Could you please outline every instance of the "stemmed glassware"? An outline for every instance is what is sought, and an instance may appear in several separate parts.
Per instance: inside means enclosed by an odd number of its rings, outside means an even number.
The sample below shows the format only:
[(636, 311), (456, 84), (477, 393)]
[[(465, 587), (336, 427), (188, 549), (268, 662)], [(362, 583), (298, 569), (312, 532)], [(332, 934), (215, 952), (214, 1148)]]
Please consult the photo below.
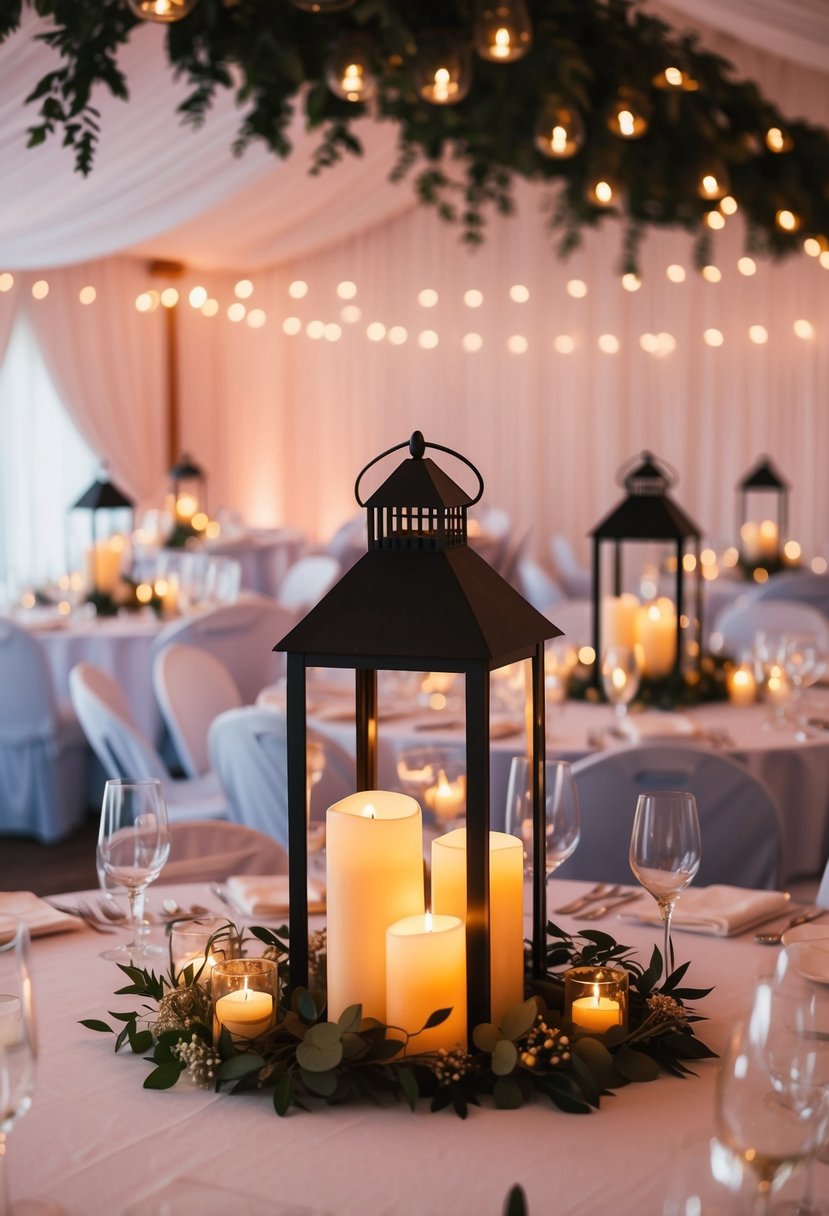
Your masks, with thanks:
[(673, 954), (670, 932), (673, 910), (681, 892), (693, 879), (700, 865), (701, 853), (700, 834), (696, 801), (691, 792), (660, 790), (638, 796), (630, 847), (630, 866), (639, 883), (656, 899), (664, 927), (664, 951), (663, 962), (666, 976), (673, 968)]
[(128, 895), (132, 941), (103, 953), (102, 957), (118, 962), (130, 961), (156, 955), (166, 955), (166, 949), (137, 940), (143, 918), (146, 889), (160, 874), (170, 851), (167, 809), (160, 779), (132, 781), (113, 779), (106, 782), (104, 793), (97, 849), (99, 866), (105, 874), (126, 889)]
[[(765, 977), (758, 983), (749, 1015), (735, 1026), (724, 1055), (718, 1081), (716, 1114), (719, 1139), (751, 1167), (757, 1182), (756, 1216), (769, 1216), (772, 1190), (810, 1160), (824, 1138), (827, 1120), (827, 1100), (819, 1042), (815, 1035), (814, 1005), (806, 989), (783, 986), (778, 978)], [(785, 968), (787, 961), (784, 954), (779, 963)], [(804, 1213), (815, 1210), (809, 1207), (799, 1209)]]
[(601, 672), (603, 689), (609, 703), (613, 705), (617, 720), (621, 721), (627, 713), (627, 707), (638, 691), (641, 677), (640, 667), (635, 647), (613, 646), (607, 649), (602, 657)]
[[(580, 818), (578, 792), (569, 762), (551, 761), (545, 764), (545, 862), (547, 879), (574, 852), (580, 837)], [(519, 837), (524, 844), (525, 871), (531, 873), (532, 867), (533, 818), (532, 813), (531, 763), (527, 757), (519, 756), (512, 759), (508, 787), (505, 827), (508, 833)]]
[(59, 1214), (61, 1209), (50, 1203), (25, 1200), (22, 1206), (12, 1206), (9, 1201), (5, 1181), (6, 1140), (17, 1120), (30, 1109), (34, 1089), (37, 1048), (32, 996), (32, 986), (28, 963), (28, 931), (24, 923), (15, 917), (3, 914), (0, 918), (0, 1216), (12, 1216), (16, 1211), (31, 1216), (46, 1216), (50, 1213)]

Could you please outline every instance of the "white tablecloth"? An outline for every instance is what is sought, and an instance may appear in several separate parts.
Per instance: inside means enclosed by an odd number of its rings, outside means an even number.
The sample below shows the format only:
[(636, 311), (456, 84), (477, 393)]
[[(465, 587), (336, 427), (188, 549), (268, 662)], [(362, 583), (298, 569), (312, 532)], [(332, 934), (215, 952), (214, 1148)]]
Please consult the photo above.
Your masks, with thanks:
[[(652, 1084), (635, 1084), (602, 1101), (599, 1112), (573, 1117), (541, 1103), (515, 1112), (472, 1108), (465, 1122), (448, 1113), (352, 1106), (294, 1113), (280, 1120), (273, 1111), (269, 1094), (219, 1095), (183, 1086), (161, 1093), (141, 1089), (149, 1068), (139, 1057), (113, 1055), (111, 1039), (78, 1026), (79, 1018), (107, 1018), (107, 1010), (134, 1009), (136, 1000), (111, 995), (124, 977), (97, 956), (105, 939), (85, 930), (33, 942), (34, 990), (39, 1007), (42, 1053), (34, 1105), (11, 1134), (7, 1156), (12, 1194), (58, 1201), (71, 1216), (113, 1216), (177, 1178), (192, 1178), (240, 1193), (232, 1211), (245, 1216), (244, 1194), (272, 1202), (274, 1213), (287, 1212), (289, 1203), (332, 1216), (500, 1216), (505, 1195), (516, 1181), (527, 1191), (531, 1216), (593, 1216), (610, 1208), (619, 1216), (659, 1215), (680, 1137), (707, 1137), (713, 1130), (716, 1062), (701, 1061), (696, 1079), (661, 1077)], [(754, 945), (753, 937), (714, 939), (676, 933), (677, 962), (693, 957), (689, 983), (717, 986), (700, 1008), (709, 1018), (698, 1031), (713, 1050), (722, 1050), (730, 1025), (746, 1001), (755, 973), (770, 962), (769, 948)], [(602, 920), (599, 925), (648, 956), (658, 930)], [(586, 885), (553, 881), (548, 890), (553, 909)], [(180, 902), (217, 903), (204, 886), (173, 889)], [(816, 1194), (829, 1199), (829, 1166), (816, 1168)], [(150, 902), (156, 908), (163, 894), (151, 891)], [(578, 928), (577, 922), (559, 917), (565, 927)]]
[(205, 549), (210, 556), (224, 556), (238, 561), (241, 568), (241, 588), (246, 591), (253, 591), (276, 598), (281, 582), (290, 566), (301, 556), (306, 544), (305, 534), (295, 529), (285, 528), (247, 532), (236, 538), (221, 538), (206, 544)]

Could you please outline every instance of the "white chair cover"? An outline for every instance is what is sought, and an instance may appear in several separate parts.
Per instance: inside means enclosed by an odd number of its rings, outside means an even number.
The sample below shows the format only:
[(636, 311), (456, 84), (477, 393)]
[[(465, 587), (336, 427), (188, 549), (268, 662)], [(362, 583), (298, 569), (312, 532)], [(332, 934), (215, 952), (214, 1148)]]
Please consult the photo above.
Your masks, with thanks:
[(550, 537), (549, 545), (553, 564), (553, 571), (569, 597), (580, 599), (588, 599), (591, 594), (592, 581), (589, 569), (580, 565), (577, 559), (570, 540), (562, 534), (555, 534)]
[(273, 875), (286, 873), (288, 866), (287, 853), (274, 839), (242, 824), (219, 821), (194, 820), (170, 825), (171, 852), (161, 877), (164, 882), (221, 882), (232, 875)]
[(777, 574), (769, 578), (767, 582), (751, 590), (748, 594), (753, 601), (761, 601), (783, 599), (809, 605), (822, 613), (824, 617), (829, 618), (829, 574), (816, 574), (810, 571), (797, 571)]
[(547, 614), (554, 606), (560, 604), (564, 599), (563, 591), (556, 581), (538, 562), (527, 556), (522, 556), (519, 560), (516, 575), (517, 586), (519, 591), (530, 604), (543, 614)]
[(284, 670), (284, 655), (273, 653), (273, 647), (296, 623), (297, 615), (266, 596), (246, 595), (235, 604), (218, 607), (171, 623), (163, 629), (154, 642), (152, 650), (153, 663), (160, 652), (172, 643), (182, 643), (208, 651), (221, 661), (230, 673), (239, 690), (243, 703), (252, 703), (263, 687), (276, 681)]
[(72, 709), (58, 704), (47, 659), (37, 640), (6, 619), (0, 620), (0, 834), (29, 835), (47, 843), (63, 838), (84, 821), (86, 814), (86, 786), (85, 773), (87, 750), (83, 731)]
[(174, 747), (185, 773), (190, 777), (197, 777), (209, 771), (210, 766), (207, 745), (207, 737), (210, 724), (221, 712), (241, 706), (241, 696), (233, 678), (221, 662), (209, 652), (195, 647), (174, 643), (157, 653), (153, 666), (153, 684), (160, 708)]
[(820, 651), (829, 652), (829, 620), (815, 608), (801, 602), (778, 599), (762, 600), (742, 597), (718, 613), (710, 635), (711, 645), (734, 658), (751, 652), (757, 633), (810, 635), (814, 637)]
[(329, 554), (312, 554), (299, 559), (287, 572), (280, 586), (277, 599), (281, 606), (302, 615), (317, 603), (335, 583), (341, 574), (340, 565), (336, 558)]
[(573, 856), (556, 871), (557, 876), (627, 884), (634, 879), (629, 864), (629, 846), (638, 794), (661, 789), (688, 790), (696, 796), (701, 832), (701, 864), (694, 885), (727, 884), (755, 888), (773, 888), (778, 884), (781, 835), (779, 810), (770, 789), (737, 761), (704, 748), (687, 745), (637, 745), (600, 753), (576, 762), (572, 767), (579, 794), (582, 825), (581, 839)]
[(170, 775), (161, 757), (135, 726), (121, 690), (109, 676), (90, 664), (79, 664), (71, 671), (69, 680), (72, 702), (90, 745), (103, 766), (107, 778), (141, 779), (154, 777), (162, 780), (170, 820), (228, 818), (228, 807), (217, 778), (212, 772), (195, 779), (174, 780)]
[[(219, 778), (233, 809), (232, 819), (274, 837), (286, 850), (288, 845), (287, 774), (286, 728), (284, 715), (268, 709), (245, 707), (224, 713), (214, 721), (209, 731), (208, 744), (211, 763)], [(309, 740), (321, 747), (325, 757), (325, 765), (320, 782), (312, 787), (311, 815), (321, 806), (326, 806), (354, 791), (354, 761), (334, 743), (309, 733)]]

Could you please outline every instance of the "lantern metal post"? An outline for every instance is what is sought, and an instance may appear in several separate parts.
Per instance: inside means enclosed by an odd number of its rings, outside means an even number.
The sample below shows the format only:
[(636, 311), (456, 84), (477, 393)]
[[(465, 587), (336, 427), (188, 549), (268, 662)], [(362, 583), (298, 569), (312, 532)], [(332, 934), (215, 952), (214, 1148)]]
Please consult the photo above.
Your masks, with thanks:
[[(469, 1027), (490, 1019), (489, 859), (490, 799), (490, 675), (493, 670), (517, 661), (532, 660), (532, 711), (531, 756), (534, 838), (533, 970), (542, 975), (546, 951), (544, 761), (545, 757), (544, 642), (562, 632), (535, 610), (467, 544), (467, 511), (483, 494), (483, 478), (466, 458), (415, 433), (407, 443), (399, 444), (369, 462), (357, 479), (354, 496), (367, 513), (368, 550), (275, 648), (288, 654), (288, 755), (291, 987), (307, 984), (306, 698), (305, 677), (308, 666), (355, 669), (355, 737), (357, 790), (377, 788), (378, 670), (454, 672), (464, 676), (466, 716), (467, 859), (467, 979)], [(471, 468), (479, 482), (475, 496), (461, 489), (425, 453), (427, 446), (448, 453)], [(408, 445), (410, 455), (366, 501), (358, 490), (363, 476), (376, 462)]]
[[(602, 543), (608, 541), (613, 543), (613, 593), (618, 596), (622, 589), (621, 553), (624, 542), (669, 542), (674, 550), (676, 565), (675, 577), (676, 641), (672, 677), (678, 681), (681, 675), (683, 659), (689, 656), (683, 642), (691, 624), (686, 598), (686, 573), (683, 561), (688, 543), (692, 546), (696, 573), (695, 609), (698, 645), (695, 666), (700, 669), (703, 607), (700, 571), (700, 530), (667, 492), (676, 480), (676, 474), (646, 450), (620, 470), (619, 479), (628, 494), (591, 532), (593, 543), (592, 572), (593, 646), (595, 653), (592, 684), (599, 689), (601, 680), (601, 661), (604, 645), (601, 623), (602, 579)], [(688, 623), (683, 627), (683, 616)]]

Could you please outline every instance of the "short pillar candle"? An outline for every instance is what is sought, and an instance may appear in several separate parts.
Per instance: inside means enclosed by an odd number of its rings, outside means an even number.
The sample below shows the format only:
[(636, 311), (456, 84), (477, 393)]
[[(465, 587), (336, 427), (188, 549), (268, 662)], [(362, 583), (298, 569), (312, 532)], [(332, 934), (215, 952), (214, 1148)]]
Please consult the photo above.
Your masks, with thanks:
[(467, 1045), (467, 1031), (465, 926), (458, 917), (427, 913), (402, 919), (388, 928), (386, 938), (387, 1024), (392, 1028), (399, 1028), (411, 1034), (420, 1031), (430, 1016), (440, 1009), (451, 1009), (449, 1016), (440, 1024), (417, 1033), (407, 1044), (405, 1054), (432, 1052)]
[[(524, 1000), (523, 877), (523, 843), (519, 838), (502, 832), (490, 832), (490, 954), (491, 976), (491, 1021), (497, 1024), (506, 1012)], [(435, 913), (460, 917), (465, 923), (467, 904), (466, 828), (455, 830), (435, 839), (432, 844), (432, 908)]]
[(421, 810), (416, 801), (406, 795), (374, 790), (353, 794), (328, 808), (326, 835), (327, 871), (327, 995), (329, 1020), (335, 1020), (352, 1004), (361, 1004), (364, 1016), (386, 1022), (386, 929), (401, 918), (424, 914), (423, 848)]
[(574, 1028), (589, 1034), (601, 1035), (615, 1027), (627, 1028), (628, 1012), (628, 973), (625, 969), (586, 966), (573, 968), (565, 973), (564, 1015), (572, 1022)]
[(211, 976), (211, 990), (214, 1014), (213, 1037), (217, 1041), (223, 1027), (235, 1038), (249, 1040), (269, 1032), (275, 1023), (278, 1000), (278, 977), (276, 960), (264, 958), (240, 958), (215, 963)]

